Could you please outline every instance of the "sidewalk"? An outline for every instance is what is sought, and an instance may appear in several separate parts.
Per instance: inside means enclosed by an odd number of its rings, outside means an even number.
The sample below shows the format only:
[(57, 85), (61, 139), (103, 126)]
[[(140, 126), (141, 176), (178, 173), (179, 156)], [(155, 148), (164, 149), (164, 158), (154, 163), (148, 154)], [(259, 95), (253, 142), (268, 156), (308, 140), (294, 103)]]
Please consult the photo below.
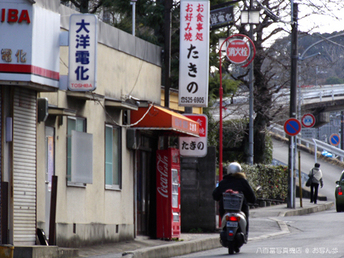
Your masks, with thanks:
[[(177, 241), (167, 241), (152, 239), (140, 236), (132, 241), (108, 244), (104, 245), (87, 247), (79, 249), (79, 257), (100, 258), (114, 258), (123, 256), (127, 258), (155, 258), (172, 257), (186, 254), (221, 247), (218, 233), (204, 234), (188, 234), (182, 233), (181, 238)], [(310, 203), (308, 199), (302, 199), (303, 207), (300, 207), (300, 200), (297, 198), (295, 202), (295, 208), (287, 208), (287, 204), (283, 204), (261, 208), (250, 209), (250, 232), (249, 241), (259, 240), (278, 235), (289, 233), (289, 229), (283, 221), (278, 219), (278, 217), (303, 215), (330, 209), (335, 203), (327, 201), (320, 201), (316, 204)], [(264, 225), (264, 232), (258, 229)]]

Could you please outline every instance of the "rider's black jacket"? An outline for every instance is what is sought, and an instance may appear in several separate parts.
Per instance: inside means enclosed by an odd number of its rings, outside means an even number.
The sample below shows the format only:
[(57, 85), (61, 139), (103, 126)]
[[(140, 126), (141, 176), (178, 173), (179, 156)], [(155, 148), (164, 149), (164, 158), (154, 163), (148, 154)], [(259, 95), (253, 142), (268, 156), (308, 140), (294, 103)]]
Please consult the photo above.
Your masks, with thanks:
[(251, 187), (246, 179), (245, 174), (240, 172), (233, 174), (224, 176), (222, 181), (219, 183), (218, 187), (215, 188), (213, 192), (213, 198), (215, 201), (219, 201), (219, 207), (220, 215), (222, 218), (225, 212), (223, 208), (223, 202), (222, 193), (229, 189), (233, 189), (232, 190), (241, 192), (245, 196), (244, 201), (242, 206), (242, 210), (248, 217), (249, 210), (248, 203), (255, 203), (256, 199), (255, 195)]

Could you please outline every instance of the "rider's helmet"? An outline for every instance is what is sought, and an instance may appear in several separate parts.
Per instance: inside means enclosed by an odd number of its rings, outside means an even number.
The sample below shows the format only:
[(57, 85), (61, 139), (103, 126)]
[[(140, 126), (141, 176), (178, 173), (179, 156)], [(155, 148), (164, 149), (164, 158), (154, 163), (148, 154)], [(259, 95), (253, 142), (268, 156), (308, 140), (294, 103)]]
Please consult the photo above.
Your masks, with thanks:
[(236, 162), (234, 162), (230, 163), (227, 167), (227, 173), (228, 175), (233, 174), (239, 172), (243, 171), (242, 170), (242, 168), (240, 164)]

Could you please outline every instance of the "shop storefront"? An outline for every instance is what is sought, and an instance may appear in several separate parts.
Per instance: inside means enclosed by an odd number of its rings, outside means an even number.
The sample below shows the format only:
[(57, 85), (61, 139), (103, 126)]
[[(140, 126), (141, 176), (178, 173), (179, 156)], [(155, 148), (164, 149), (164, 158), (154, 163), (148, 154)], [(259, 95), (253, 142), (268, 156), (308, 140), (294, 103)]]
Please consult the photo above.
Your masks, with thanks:
[(0, 47), (1, 52), (0, 65), (1, 135), (6, 139), (2, 139), (1, 154), (1, 182), (3, 187), (1, 193), (1, 235), (0, 240), (2, 244), (9, 243), (17, 245), (31, 245), (36, 243), (36, 195), (36, 143), (37, 111), (37, 93), (44, 91), (57, 91), (59, 76), (59, 47), (58, 43), (60, 18), (58, 13), (44, 9), (38, 5), (34, 5), (29, 1), (20, 0), (6, 1), (1, 0), (0, 5), (0, 32), (1, 36)]
[[(172, 192), (165, 187), (161, 191), (161, 185), (171, 184), (166, 181), (172, 179), (172, 170), (163, 172), (158, 169), (162, 166), (161, 161), (157, 156), (161, 151), (177, 147), (177, 142), (178, 136), (190, 136), (199, 137), (199, 124), (196, 122), (184, 116), (169, 109), (157, 105), (147, 104), (146, 107), (141, 107), (136, 111), (131, 111), (131, 124), (134, 124), (133, 128), (135, 132), (135, 136), (138, 138), (136, 156), (136, 180), (135, 184), (136, 190), (136, 216), (137, 234), (142, 235), (147, 235), (153, 238), (165, 238), (159, 233), (159, 229), (165, 227), (166, 219), (170, 218), (177, 220), (180, 224), (180, 214), (175, 211), (179, 211), (180, 203), (174, 207), (166, 208), (169, 204), (172, 198)], [(174, 160), (175, 168), (177, 168), (180, 161), (178, 149), (174, 149), (175, 156), (171, 154), (169, 158)], [(181, 200), (177, 189), (177, 194), (176, 199)], [(174, 171), (180, 173), (180, 169), (174, 169)], [(168, 211), (161, 213), (164, 209), (168, 209)], [(164, 200), (164, 205), (160, 202)], [(181, 184), (177, 183), (178, 187)]]

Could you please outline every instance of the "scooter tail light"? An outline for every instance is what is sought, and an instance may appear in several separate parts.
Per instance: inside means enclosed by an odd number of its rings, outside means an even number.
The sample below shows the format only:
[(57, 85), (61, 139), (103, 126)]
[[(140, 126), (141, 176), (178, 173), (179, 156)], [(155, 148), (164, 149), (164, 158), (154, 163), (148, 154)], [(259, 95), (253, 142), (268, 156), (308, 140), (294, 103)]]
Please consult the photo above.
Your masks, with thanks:
[(239, 222), (240, 221), (240, 217), (234, 216), (227, 216), (226, 219), (228, 221)]

